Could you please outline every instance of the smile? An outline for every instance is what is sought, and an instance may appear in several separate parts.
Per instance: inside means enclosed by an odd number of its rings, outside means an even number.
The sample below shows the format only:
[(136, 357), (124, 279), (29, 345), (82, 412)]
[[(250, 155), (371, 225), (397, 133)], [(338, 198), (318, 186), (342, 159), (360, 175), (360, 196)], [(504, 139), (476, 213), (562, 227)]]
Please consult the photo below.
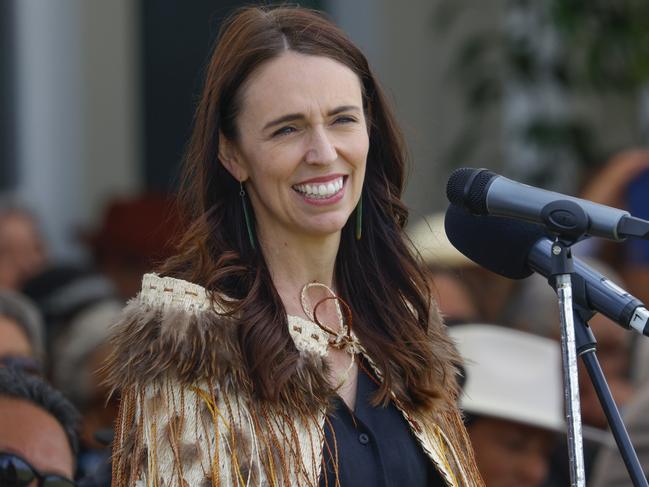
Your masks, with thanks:
[(313, 199), (326, 199), (331, 198), (339, 193), (343, 189), (344, 183), (344, 178), (342, 176), (327, 182), (296, 185), (292, 186), (293, 189), (308, 198)]

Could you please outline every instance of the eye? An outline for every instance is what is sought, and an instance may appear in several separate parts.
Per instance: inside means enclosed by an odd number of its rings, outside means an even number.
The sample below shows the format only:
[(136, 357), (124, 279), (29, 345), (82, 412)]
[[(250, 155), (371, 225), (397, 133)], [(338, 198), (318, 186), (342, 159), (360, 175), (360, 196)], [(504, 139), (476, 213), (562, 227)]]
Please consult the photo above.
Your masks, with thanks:
[(344, 115), (346, 116), (341, 116), (337, 117), (334, 121), (335, 124), (343, 124), (354, 123), (358, 121), (352, 116)]
[(272, 137), (281, 136), (287, 135), (297, 131), (296, 127), (290, 126), (284, 126), (272, 133)]

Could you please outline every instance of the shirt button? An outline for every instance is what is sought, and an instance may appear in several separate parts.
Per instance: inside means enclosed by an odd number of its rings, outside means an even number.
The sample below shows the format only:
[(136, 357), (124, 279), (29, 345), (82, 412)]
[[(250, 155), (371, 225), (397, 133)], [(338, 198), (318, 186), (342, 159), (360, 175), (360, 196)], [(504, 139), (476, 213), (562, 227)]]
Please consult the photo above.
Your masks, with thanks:
[(365, 433), (361, 433), (358, 438), (359, 442), (363, 445), (367, 445), (370, 441), (370, 440), (369, 436)]

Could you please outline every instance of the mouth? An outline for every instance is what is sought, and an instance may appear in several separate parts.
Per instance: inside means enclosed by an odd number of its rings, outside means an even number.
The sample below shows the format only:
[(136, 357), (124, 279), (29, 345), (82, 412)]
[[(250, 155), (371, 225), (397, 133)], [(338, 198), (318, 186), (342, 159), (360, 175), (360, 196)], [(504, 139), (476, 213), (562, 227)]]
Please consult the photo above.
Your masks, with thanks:
[(294, 185), (291, 188), (303, 196), (308, 199), (325, 200), (333, 198), (342, 192), (347, 176), (340, 176), (325, 182), (317, 182)]

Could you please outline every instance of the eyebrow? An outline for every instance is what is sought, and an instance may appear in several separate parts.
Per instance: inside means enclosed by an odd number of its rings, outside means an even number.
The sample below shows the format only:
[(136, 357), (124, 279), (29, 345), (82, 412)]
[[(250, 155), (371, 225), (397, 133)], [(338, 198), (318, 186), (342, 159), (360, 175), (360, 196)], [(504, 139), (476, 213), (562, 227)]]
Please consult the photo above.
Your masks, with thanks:
[[(282, 116), (269, 122), (265, 125), (263, 129), (264, 131), (270, 128), (287, 122), (304, 119), (306, 117), (301, 113), (290, 113)], [(333, 116), (344, 112), (353, 111), (360, 112), (360, 110), (357, 106), (353, 105), (343, 105), (345, 106), (340, 106), (333, 109), (327, 113), (327, 116)]]

